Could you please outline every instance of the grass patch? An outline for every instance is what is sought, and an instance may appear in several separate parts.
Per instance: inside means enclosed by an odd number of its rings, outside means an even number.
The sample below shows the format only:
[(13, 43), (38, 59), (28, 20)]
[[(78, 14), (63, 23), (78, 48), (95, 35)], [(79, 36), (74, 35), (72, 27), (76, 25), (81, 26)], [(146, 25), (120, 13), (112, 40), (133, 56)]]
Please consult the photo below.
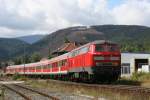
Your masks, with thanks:
[(27, 81), (28, 80), (27, 77), (21, 75), (17, 73), (15, 73), (14, 75), (13, 73), (12, 80), (24, 81)]
[(114, 84), (127, 85), (135, 85), (147, 87), (150, 87), (150, 73), (144, 73), (140, 72), (142, 73), (133, 73), (133, 75), (129, 78), (124, 77), (120, 79), (115, 82), (111, 83)]
[(135, 94), (126, 93), (122, 92), (124, 93), (121, 92), (108, 90), (96, 88), (83, 86), (78, 85), (78, 86), (66, 84), (63, 84), (58, 82), (54, 82), (49, 80), (45, 81), (33, 80), (31, 80), (27, 82), (27, 84), (32, 86), (32, 87), (45, 89), (45, 88), (49, 90), (49, 91), (56, 92), (65, 93), (69, 93), (77, 95), (85, 95), (92, 96), (96, 98), (105, 98), (107, 100), (140, 100), (144, 98), (146, 98), (140, 95), (136, 95), (137, 98), (135, 98)]
[(122, 78), (123, 79), (117, 80), (118, 81), (111, 83), (113, 84), (115, 84), (118, 85), (116, 84), (121, 85), (141, 85), (141, 82), (134, 80)]
[(143, 81), (150, 80), (150, 73), (145, 73), (142, 72), (138, 73), (133, 73), (133, 75), (131, 77), (132, 80), (139, 81)]

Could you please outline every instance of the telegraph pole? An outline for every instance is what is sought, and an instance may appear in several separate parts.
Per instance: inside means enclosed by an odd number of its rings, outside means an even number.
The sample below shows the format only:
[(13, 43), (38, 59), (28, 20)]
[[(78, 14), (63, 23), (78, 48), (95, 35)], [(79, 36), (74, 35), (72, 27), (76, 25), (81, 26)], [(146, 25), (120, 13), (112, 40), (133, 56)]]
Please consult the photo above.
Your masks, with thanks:
[(23, 59), (24, 69), (24, 73), (23, 73), (25, 77), (25, 44), (24, 42), (23, 49), (24, 47), (23, 53), (24, 51), (23, 55)]

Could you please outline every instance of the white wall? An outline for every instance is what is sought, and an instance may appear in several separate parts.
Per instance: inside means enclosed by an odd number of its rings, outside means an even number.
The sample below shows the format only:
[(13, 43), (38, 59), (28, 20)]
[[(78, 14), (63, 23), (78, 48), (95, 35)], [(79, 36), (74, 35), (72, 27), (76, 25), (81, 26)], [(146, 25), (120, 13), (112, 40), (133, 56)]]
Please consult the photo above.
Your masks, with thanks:
[(123, 74), (120, 76), (131, 76), (134, 71), (135, 73), (135, 59), (148, 59), (148, 63), (150, 66), (150, 54), (134, 53), (121, 53), (121, 61), (122, 65), (124, 63), (129, 63), (130, 65), (130, 74)]

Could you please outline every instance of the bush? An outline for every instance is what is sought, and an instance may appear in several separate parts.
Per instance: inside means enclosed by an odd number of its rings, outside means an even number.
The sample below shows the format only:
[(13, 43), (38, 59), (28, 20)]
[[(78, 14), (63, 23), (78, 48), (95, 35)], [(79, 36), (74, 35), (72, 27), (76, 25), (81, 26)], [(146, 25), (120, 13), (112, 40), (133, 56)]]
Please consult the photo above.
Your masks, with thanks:
[(13, 74), (12, 79), (15, 80), (19, 79), (21, 77), (18, 73), (14, 73), (16, 74)]
[(15, 73), (12, 77), (13, 80), (26, 81), (28, 79), (24, 76), (20, 75), (17, 73)]
[(131, 80), (140, 81), (145, 81), (150, 80), (150, 73), (145, 73), (142, 72), (138, 73), (133, 73), (132, 78), (131, 76)]

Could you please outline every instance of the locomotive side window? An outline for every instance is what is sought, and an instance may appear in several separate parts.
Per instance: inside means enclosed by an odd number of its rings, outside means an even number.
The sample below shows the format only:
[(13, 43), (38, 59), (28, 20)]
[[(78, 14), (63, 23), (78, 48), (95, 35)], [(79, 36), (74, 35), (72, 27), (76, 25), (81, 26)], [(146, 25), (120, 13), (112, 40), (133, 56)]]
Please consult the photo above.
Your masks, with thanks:
[(89, 51), (89, 47), (85, 47), (80, 49), (80, 54), (87, 53)]
[(72, 52), (71, 56), (74, 57), (75, 56), (75, 52), (76, 51)]
[(108, 45), (107, 44), (106, 49), (108, 51), (119, 51), (119, 47), (116, 45), (110, 45), (112, 44)]
[(89, 46), (88, 46), (81, 48), (70, 53), (72, 54), (68, 55), (71, 57), (74, 57), (80, 54), (83, 54), (88, 52), (89, 50)]

